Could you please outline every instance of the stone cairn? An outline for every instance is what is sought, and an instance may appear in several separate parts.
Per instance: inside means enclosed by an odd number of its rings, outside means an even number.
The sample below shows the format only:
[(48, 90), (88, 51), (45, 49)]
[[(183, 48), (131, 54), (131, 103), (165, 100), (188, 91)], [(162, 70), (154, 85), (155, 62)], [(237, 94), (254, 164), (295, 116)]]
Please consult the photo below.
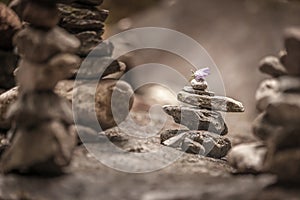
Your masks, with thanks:
[[(14, 0), (10, 3), (10, 7), (15, 10), (24, 21), (28, 22), (35, 19), (37, 25), (42, 22), (51, 23), (58, 22), (58, 25), (73, 35), (72, 40), (78, 39), (82, 42), (78, 49), (74, 52), (78, 57), (80, 63), (77, 68), (73, 68), (68, 71), (69, 75), (65, 80), (59, 81), (55, 88), (55, 93), (69, 100), (75, 109), (80, 111), (80, 115), (78, 116), (76, 129), (78, 133), (82, 133), (80, 139), (83, 140), (87, 139), (92, 142), (97, 138), (97, 130), (98, 126), (93, 127), (92, 121), (94, 114), (91, 110), (92, 106), (95, 106), (96, 116), (103, 130), (111, 128), (117, 125), (117, 122), (124, 120), (127, 116), (133, 104), (134, 97), (132, 87), (127, 83), (118, 79), (124, 74), (127, 65), (111, 58), (114, 48), (111, 43), (102, 41), (102, 35), (104, 32), (104, 23), (108, 16), (108, 11), (98, 8), (103, 2), (103, 0), (57, 0), (57, 8), (45, 11), (43, 15), (28, 20), (28, 15), (27, 0)], [(8, 107), (16, 101), (18, 94), (17, 88), (14, 88), (0, 95), (0, 129), (9, 129), (11, 126), (11, 119), (6, 118)], [(114, 105), (114, 109), (118, 111), (118, 117), (114, 116), (112, 110), (112, 94), (119, 100)], [(70, 39), (59, 37), (53, 39), (61, 49), (59, 42), (66, 43), (70, 42)], [(61, 28), (55, 27), (56, 32), (61, 32), (66, 33)], [(80, 64), (84, 65), (84, 69), (77, 71)], [(43, 0), (38, 5), (46, 3), (49, 1)], [(44, 44), (49, 46), (46, 39), (43, 39)], [(73, 84), (75, 76), (77, 79), (77, 84)], [(92, 87), (97, 84), (96, 93)], [(129, 106), (124, 106), (124, 102), (128, 102)], [(76, 102), (73, 102), (74, 95)], [(99, 74), (101, 76), (99, 82)], [(118, 118), (116, 123), (115, 118)]]
[(270, 172), (276, 174), (279, 182), (300, 182), (300, 138), (299, 134), (300, 130), (300, 41), (300, 28), (290, 28), (285, 31), (285, 51), (280, 52), (279, 57), (269, 56), (263, 59), (260, 63), (259, 70), (263, 73), (272, 77), (265, 80), (260, 84), (256, 94), (257, 108), (260, 114), (255, 121), (253, 127), (254, 134), (260, 141), (256, 143), (242, 145), (237, 147), (231, 152), (230, 161), (240, 172), (253, 172), (257, 173), (264, 172)]
[(177, 106), (171, 106), (167, 105), (163, 107), (164, 111), (169, 115), (172, 116), (175, 122), (185, 126), (190, 130), (166, 130), (161, 135), (161, 143), (164, 145), (182, 150), (188, 153), (204, 155), (215, 158), (223, 158), (231, 148), (231, 143), (229, 139), (223, 136), (228, 133), (228, 129), (220, 112), (218, 111), (227, 112), (243, 112), (244, 110), (242, 103), (230, 98), (221, 96), (217, 96), (212, 92), (207, 90), (208, 84), (205, 78), (209, 73), (209, 69), (205, 68), (195, 72), (190, 83), (192, 86), (185, 86), (182, 91), (179, 92), (177, 96), (178, 100), (187, 105)]
[(58, 10), (56, 5), (57, 1), (53, 0), (26, 0), (22, 16), (23, 20), (28, 23), (25, 28), (16, 34), (14, 41), (18, 52), (21, 57), (16, 75), (16, 79), (19, 86), (19, 94), (17, 100), (10, 109), (8, 113), (8, 118), (11, 119), (12, 125), (10, 132), (12, 136), (11, 140), (11, 144), (5, 151), (1, 158), (1, 169), (4, 173), (14, 171), (25, 173), (57, 174), (63, 172), (64, 167), (70, 163), (73, 150), (76, 144), (76, 133), (73, 126), (73, 119), (71, 107), (68, 101), (54, 93), (54, 88), (59, 81), (69, 77), (71, 71), (79, 66), (81, 60), (75, 54), (80, 46), (80, 41), (75, 37), (71, 35), (64, 30), (56, 26), (59, 20)]

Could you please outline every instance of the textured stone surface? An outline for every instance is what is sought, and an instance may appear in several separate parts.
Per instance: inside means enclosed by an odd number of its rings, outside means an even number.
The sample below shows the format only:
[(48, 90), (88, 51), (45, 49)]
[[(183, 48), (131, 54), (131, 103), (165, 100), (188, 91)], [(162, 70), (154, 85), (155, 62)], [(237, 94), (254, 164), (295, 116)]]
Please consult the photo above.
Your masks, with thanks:
[(290, 75), (300, 75), (300, 29), (298, 28), (290, 28), (285, 30), (285, 46), (287, 53), (284, 60), (284, 65)]
[(255, 142), (257, 143), (253, 143), (243, 144), (233, 147), (228, 154), (227, 158), (230, 165), (237, 169), (238, 174), (239, 173), (259, 173), (263, 172), (263, 166), (265, 157), (267, 152), (267, 146), (260, 142)]
[(100, 58), (93, 57), (89, 57), (82, 61), (81, 68), (77, 74), (77, 78), (84, 79), (99, 79), (100, 77), (104, 77), (111, 74), (119, 72), (123, 72), (126, 70), (126, 66), (119, 62), (109, 57), (98, 57)]
[(215, 95), (214, 92), (209, 91), (195, 90), (190, 86), (185, 86), (183, 89), (183, 91), (193, 94), (202, 95), (214, 96)]
[(221, 114), (217, 112), (204, 109), (200, 109), (187, 107), (171, 106), (164, 106), (163, 108), (166, 113), (171, 116), (172, 116), (175, 122), (183, 125), (187, 127), (191, 130), (209, 130), (210, 132), (214, 132), (223, 135), (227, 134), (228, 130), (226, 125), (223, 119)]
[(59, 8), (61, 19), (59, 25), (67, 30), (72, 33), (76, 33), (89, 30), (89, 31), (93, 30), (102, 32), (102, 30), (104, 26), (103, 22), (105, 21), (108, 16), (108, 11), (104, 10), (100, 10), (96, 8), (90, 7), (86, 8), (82, 7), (78, 7), (66, 5), (61, 4), (60, 6), (59, 4)]
[(190, 82), (192, 87), (194, 90), (205, 90), (208, 88), (208, 84), (205, 80), (199, 81), (197, 81), (194, 79)]
[(259, 67), (260, 71), (263, 73), (270, 75), (274, 77), (277, 77), (282, 76), (287, 74), (287, 72), (285, 68), (277, 57), (269, 56), (265, 58), (260, 62)]
[[(80, 42), (76, 37), (71, 35), (64, 30), (58, 27), (53, 28), (49, 31), (38, 30), (38, 29), (28, 27), (28, 28), (24, 29), (18, 33), (14, 39), (14, 43), (15, 43), (18, 49), (18, 53), (25, 59), (35, 62), (42, 62), (46, 61), (51, 57), (57, 54), (62, 53), (75, 53), (80, 46)], [(38, 51), (38, 56), (37, 54)]]
[[(116, 125), (116, 122), (120, 122), (124, 120), (127, 116), (132, 106), (133, 102), (133, 92), (131, 86), (125, 82), (121, 81), (109, 80), (102, 80), (98, 85), (95, 93), (92, 86), (98, 83), (91, 83), (83, 84), (74, 89), (73, 94), (75, 99), (75, 103), (73, 100), (73, 108), (75, 108), (80, 115), (76, 117), (78, 117), (78, 122), (83, 125), (92, 126), (90, 123), (93, 116), (93, 105), (95, 105), (95, 110), (97, 117), (102, 129), (107, 129), (112, 127)], [(118, 113), (113, 116), (112, 109), (113, 109)], [(114, 93), (114, 102), (112, 105), (112, 95)]]
[(45, 5), (41, 4), (41, 2), (28, 1), (23, 11), (22, 18), (25, 21), (29, 23), (33, 26), (41, 28), (53, 28), (59, 22), (59, 18), (58, 11), (55, 4), (51, 3), (54, 5), (49, 4)]
[(226, 138), (210, 132), (204, 131), (189, 131), (179, 130), (181, 131), (175, 130), (166, 130), (161, 135), (161, 143), (167, 146), (180, 149), (188, 153), (193, 153), (215, 158), (221, 158), (227, 155), (228, 152), (231, 148), (231, 142)]
[(256, 92), (256, 108), (260, 111), (264, 111), (268, 105), (269, 105), (273, 98), (279, 94), (280, 88), (280, 84), (278, 80), (276, 79), (267, 79), (262, 82)]
[(201, 108), (216, 110), (227, 112), (243, 112), (244, 110), (243, 104), (231, 98), (219, 96), (215, 96), (211, 97), (209, 96), (192, 94), (184, 92), (183, 93), (182, 91), (178, 93), (177, 97), (179, 101)]
[(22, 26), (20, 20), (16, 14), (9, 8), (4, 4), (0, 2), (0, 36), (1, 34), (0, 41), (0, 49), (5, 50), (11, 50), (13, 47), (12, 43), (12, 39), (14, 35), (21, 27)]
[(85, 32), (81, 32), (74, 35), (81, 41), (81, 45), (78, 54), (82, 56), (86, 56), (98, 45), (102, 42), (102, 38), (101, 37), (102, 33), (98, 34), (97, 32), (93, 31), (83, 31)]

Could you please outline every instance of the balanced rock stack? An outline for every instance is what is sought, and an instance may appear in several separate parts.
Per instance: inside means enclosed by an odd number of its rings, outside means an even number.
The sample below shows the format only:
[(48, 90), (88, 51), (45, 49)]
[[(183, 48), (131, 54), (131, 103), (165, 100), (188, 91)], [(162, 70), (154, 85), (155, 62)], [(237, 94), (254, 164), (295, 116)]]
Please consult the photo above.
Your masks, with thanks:
[(217, 96), (212, 92), (207, 90), (209, 84), (205, 81), (205, 77), (209, 74), (209, 69), (205, 68), (195, 72), (189, 86), (185, 86), (182, 91), (181, 90), (177, 96), (178, 100), (188, 105), (178, 106), (170, 106), (168, 105), (163, 107), (164, 111), (169, 115), (172, 116), (175, 122), (185, 126), (190, 130), (167, 130), (161, 134), (161, 143), (167, 146), (178, 148), (189, 153), (200, 154), (215, 158), (223, 158), (231, 148), (231, 143), (228, 138), (222, 137), (228, 133), (228, 129), (220, 111), (225, 112), (243, 112), (244, 110), (242, 103), (227, 97)]
[(270, 172), (276, 174), (280, 182), (300, 182), (300, 123), (299, 125), (300, 117), (300, 29), (294, 28), (290, 28), (285, 31), (285, 51), (280, 52), (279, 58), (272, 56), (267, 57), (262, 60), (259, 68), (261, 72), (272, 77), (264, 80), (261, 84), (256, 94), (257, 108), (261, 113), (254, 122), (253, 130), (254, 134), (260, 141), (256, 143), (246, 144), (236, 148), (230, 153), (229, 160), (236, 164), (239, 171), (244, 172)]
[[(89, 123), (93, 117), (93, 113), (91, 113), (89, 108), (93, 106), (94, 102), (90, 103), (95, 94), (96, 103), (96, 115), (102, 129), (107, 129), (117, 125), (112, 112), (111, 98), (113, 93), (122, 103), (114, 105), (114, 109), (118, 110), (119, 116), (118, 122), (125, 119), (131, 108), (133, 103), (133, 91), (130, 85), (123, 81), (118, 80), (124, 73), (127, 65), (111, 58), (114, 48), (110, 42), (103, 41), (102, 36), (104, 32), (104, 23), (108, 16), (108, 11), (103, 9), (98, 8), (103, 2), (103, 0), (75, 0), (70, 4), (59, 4), (58, 6), (61, 19), (60, 20), (59, 25), (71, 33), (81, 41), (81, 45), (77, 53), (81, 58), (81, 69), (76, 72), (76, 78), (78, 82), (82, 81), (79, 87), (72, 89), (72, 94), (76, 96), (76, 102), (73, 102), (77, 109), (82, 112), (77, 122), (85, 126), (89, 126), (96, 129), (93, 125)], [(93, 89), (93, 84), (97, 84), (96, 93)], [(128, 102), (129, 99), (129, 106), (124, 106), (124, 102)]]
[(25, 7), (23, 13), (23, 19), (30, 24), (15, 35), (14, 42), (21, 59), (19, 63), (19, 68), (16, 74), (16, 79), (19, 86), (19, 92), (18, 99), (9, 110), (8, 115), (12, 122), (12, 127), (10, 131), (12, 135), (11, 144), (5, 151), (1, 158), (1, 170), (4, 172), (18, 171), (24, 173), (35, 173), (52, 174), (61, 173), (64, 167), (70, 163), (73, 150), (76, 144), (76, 133), (73, 127), (74, 122), (70, 105), (68, 101), (53, 92), (54, 88), (59, 81), (70, 76), (70, 71), (78, 67), (80, 63), (79, 57), (74, 54), (80, 46), (80, 41), (76, 38), (57, 26), (59, 18), (55, 0), (26, 0)]

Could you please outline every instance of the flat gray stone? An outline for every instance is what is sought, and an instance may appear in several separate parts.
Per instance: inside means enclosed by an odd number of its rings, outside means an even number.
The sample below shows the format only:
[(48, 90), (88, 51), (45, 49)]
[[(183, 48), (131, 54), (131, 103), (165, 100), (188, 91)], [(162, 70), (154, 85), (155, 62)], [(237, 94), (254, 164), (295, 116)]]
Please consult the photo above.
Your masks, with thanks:
[(183, 125), (187, 127), (191, 130), (207, 130), (218, 134), (223, 135), (227, 134), (228, 130), (226, 125), (223, 119), (221, 114), (218, 112), (204, 109), (200, 109), (182, 106), (183, 107), (177, 106), (164, 106), (163, 108), (166, 113), (171, 116), (172, 116), (175, 122)]
[(48, 31), (41, 30), (29, 27), (27, 27), (19, 32), (14, 38), (14, 42), (18, 49), (18, 53), (25, 59), (29, 60), (33, 62), (37, 62), (39, 63), (48, 61), (52, 57), (60, 53), (76, 53), (80, 46), (80, 42), (75, 36), (71, 35), (64, 30), (58, 27), (56, 27)]
[(183, 91), (193, 94), (202, 95), (213, 96), (215, 95), (214, 92), (203, 90), (205, 91), (199, 90), (195, 90), (190, 86), (185, 86), (183, 89)]
[(263, 172), (263, 169), (264, 161), (267, 151), (267, 147), (261, 142), (254, 142), (256, 143), (242, 144), (238, 145), (232, 148), (228, 154), (228, 155), (227, 159), (231, 166), (232, 166), (237, 169), (237, 173), (248, 173), (255, 174)]
[(239, 102), (231, 98), (219, 96), (211, 96), (192, 94), (182, 91), (180, 92), (179, 92), (177, 96), (178, 100), (184, 103), (202, 108), (227, 112), (244, 112), (244, 108), (241, 102)]
[(277, 77), (282, 76), (287, 74), (287, 72), (285, 68), (278, 58), (273, 56), (268, 56), (261, 61), (259, 65), (259, 70), (263, 73), (270, 75), (273, 77)]

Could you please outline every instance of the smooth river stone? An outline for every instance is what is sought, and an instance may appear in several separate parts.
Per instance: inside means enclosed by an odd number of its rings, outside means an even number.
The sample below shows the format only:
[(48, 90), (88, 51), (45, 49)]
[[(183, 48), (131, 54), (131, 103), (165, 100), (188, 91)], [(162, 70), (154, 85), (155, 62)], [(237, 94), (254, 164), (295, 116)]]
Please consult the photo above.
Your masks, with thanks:
[(19, 32), (14, 38), (14, 42), (17, 46), (18, 52), (23, 58), (29, 60), (33, 62), (39, 62), (37, 63), (48, 61), (52, 57), (57, 54), (62, 53), (76, 53), (80, 45), (80, 41), (74, 36), (68, 33), (64, 30), (62, 28), (56, 27), (48, 31), (41, 30), (29, 27), (27, 27)]
[(194, 79), (190, 82), (190, 83), (193, 89), (196, 90), (201, 90), (203, 91), (207, 89), (208, 87), (208, 83), (204, 80), (198, 81)]
[(193, 94), (201, 95), (214, 96), (215, 96), (214, 92), (208, 91), (196, 90), (194, 89), (190, 86), (185, 86), (183, 89), (183, 91)]
[(279, 94), (280, 90), (280, 84), (278, 80), (279, 79), (267, 79), (262, 82), (256, 92), (256, 108), (260, 111), (264, 111), (270, 103), (273, 98)]
[(211, 96), (192, 94), (182, 91), (180, 92), (179, 92), (177, 96), (178, 100), (184, 103), (202, 108), (227, 112), (244, 112), (244, 107), (241, 102), (235, 100), (231, 98), (219, 96)]
[(268, 56), (261, 61), (259, 65), (259, 70), (263, 73), (270, 75), (273, 77), (277, 77), (282, 76), (287, 74), (287, 72), (285, 68), (278, 58), (273, 56)]
[(261, 142), (254, 142), (256, 143), (242, 144), (238, 145), (232, 148), (228, 154), (228, 159), (227, 159), (230, 165), (237, 169), (237, 173), (248, 173), (255, 174), (260, 173), (263, 171), (263, 167), (265, 158), (267, 152), (267, 148), (266, 145)]
[(163, 108), (166, 113), (171, 116), (172, 116), (175, 122), (183, 125), (187, 127), (191, 130), (206, 130), (222, 135), (228, 134), (228, 130), (226, 124), (223, 119), (221, 114), (219, 112), (203, 109), (201, 109), (181, 106), (164, 106)]

